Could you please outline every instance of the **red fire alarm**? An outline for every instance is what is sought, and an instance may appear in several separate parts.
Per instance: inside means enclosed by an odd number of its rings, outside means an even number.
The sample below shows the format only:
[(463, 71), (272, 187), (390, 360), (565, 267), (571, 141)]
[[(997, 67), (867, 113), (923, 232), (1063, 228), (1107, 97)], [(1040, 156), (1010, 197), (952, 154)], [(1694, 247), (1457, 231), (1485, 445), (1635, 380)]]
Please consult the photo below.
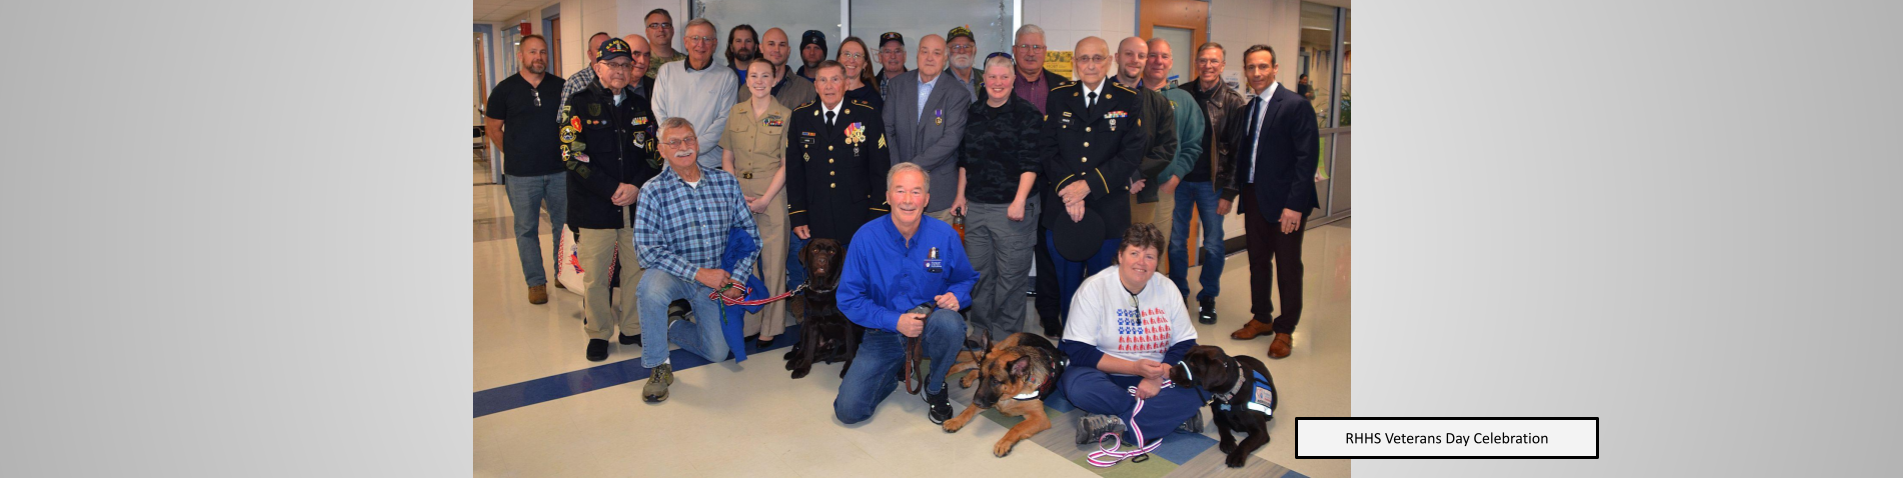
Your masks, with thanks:
[(519, 24), (521, 35), (525, 36), (533, 34), (531, 27), (532, 24), (527, 22), (523, 22)]

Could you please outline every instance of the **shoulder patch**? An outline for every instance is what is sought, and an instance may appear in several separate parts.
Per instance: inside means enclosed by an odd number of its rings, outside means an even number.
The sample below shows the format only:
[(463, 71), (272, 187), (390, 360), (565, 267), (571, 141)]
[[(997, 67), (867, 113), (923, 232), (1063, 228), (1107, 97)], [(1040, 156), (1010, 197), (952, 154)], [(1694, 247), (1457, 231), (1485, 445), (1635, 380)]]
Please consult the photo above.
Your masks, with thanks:
[(805, 109), (813, 106), (817, 103), (816, 99), (815, 101), (810, 101), (806, 103), (794, 108), (795, 111)]
[(868, 108), (872, 108), (873, 106), (867, 102), (862, 100), (852, 100), (851, 103), (864, 107)]
[(1052, 88), (1051, 91), (1055, 91), (1059, 89), (1075, 86), (1079, 83), (1072, 81), (1067, 81)]
[(1114, 86), (1125, 91), (1129, 92), (1133, 94), (1137, 93), (1136, 91), (1118, 82), (1109, 82)]

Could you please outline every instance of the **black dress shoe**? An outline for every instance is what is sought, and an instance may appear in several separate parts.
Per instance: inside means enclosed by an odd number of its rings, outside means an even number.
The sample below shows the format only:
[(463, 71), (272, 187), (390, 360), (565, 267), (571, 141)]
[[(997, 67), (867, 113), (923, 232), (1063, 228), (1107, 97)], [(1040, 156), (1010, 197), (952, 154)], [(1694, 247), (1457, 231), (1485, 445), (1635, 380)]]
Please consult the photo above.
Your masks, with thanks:
[(597, 362), (605, 360), (608, 355), (608, 342), (603, 339), (591, 339), (587, 347), (586, 358), (590, 361)]
[(640, 335), (628, 336), (630, 335), (619, 335), (618, 340), (621, 345), (642, 345), (642, 340)]

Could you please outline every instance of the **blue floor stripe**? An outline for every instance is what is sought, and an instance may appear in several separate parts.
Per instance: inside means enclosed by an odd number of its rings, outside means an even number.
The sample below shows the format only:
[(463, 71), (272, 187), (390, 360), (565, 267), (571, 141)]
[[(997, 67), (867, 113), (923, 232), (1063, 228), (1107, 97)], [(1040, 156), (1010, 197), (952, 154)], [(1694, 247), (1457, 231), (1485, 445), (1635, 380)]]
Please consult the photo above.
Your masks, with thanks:
[[(641, 365), (640, 357), (626, 360), (475, 392), (474, 397), (474, 417), (478, 418), (489, 415), (601, 389), (643, 380), (649, 378), (649, 370)], [(748, 343), (749, 356), (789, 346), (798, 341), (800, 325), (788, 326), (766, 349), (755, 349), (751, 339)], [(696, 354), (682, 349), (670, 350), (670, 362), (674, 370), (678, 371), (705, 365), (711, 362)]]

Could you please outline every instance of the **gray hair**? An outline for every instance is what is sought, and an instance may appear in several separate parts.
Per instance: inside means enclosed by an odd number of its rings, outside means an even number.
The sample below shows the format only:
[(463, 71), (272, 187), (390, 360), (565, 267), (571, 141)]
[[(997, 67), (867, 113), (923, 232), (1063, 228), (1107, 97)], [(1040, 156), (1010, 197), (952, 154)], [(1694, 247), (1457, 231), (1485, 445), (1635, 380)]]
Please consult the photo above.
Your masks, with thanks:
[(682, 27), (680, 31), (684, 32), (689, 28), (698, 25), (704, 25), (717, 34), (719, 29), (709, 20), (705, 17), (700, 17), (692, 20)]
[(676, 129), (686, 129), (688, 134), (695, 134), (694, 127), (692, 123), (687, 119), (683, 117), (669, 117), (661, 122), (659, 134), (661, 142), (666, 142), (667, 138), (667, 132)]
[[(1012, 68), (1014, 64), (1014, 60), (1003, 56), (994, 56), (989, 58), (985, 61), (982, 69), (987, 70), (993, 66), (1004, 66), (1008, 69)], [(1015, 71), (1010, 72), (1015, 76)]]
[(1045, 36), (1044, 30), (1034, 24), (1023, 24), (1015, 33), (1014, 40), (1028, 34), (1034, 34), (1040, 36), (1040, 37)]
[(897, 174), (903, 171), (914, 171), (919, 173), (923, 177), (924, 192), (930, 194), (930, 174), (920, 166), (911, 162), (902, 162), (891, 167), (885, 180), (889, 188)]

